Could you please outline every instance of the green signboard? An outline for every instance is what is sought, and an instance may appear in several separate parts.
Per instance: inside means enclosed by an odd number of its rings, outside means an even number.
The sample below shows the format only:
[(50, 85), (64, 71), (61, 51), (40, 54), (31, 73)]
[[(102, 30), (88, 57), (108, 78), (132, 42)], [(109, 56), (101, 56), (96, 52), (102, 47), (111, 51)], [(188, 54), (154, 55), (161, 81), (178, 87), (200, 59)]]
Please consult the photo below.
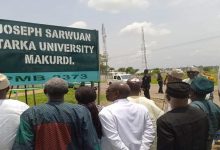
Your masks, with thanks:
[(0, 72), (7, 75), (12, 85), (39, 84), (43, 83), (53, 77), (61, 77), (69, 82), (92, 81), (99, 81), (99, 60), (98, 37), (98, 32), (95, 30), (90, 30), (73, 28), (38, 24), (5, 20), (0, 20)]

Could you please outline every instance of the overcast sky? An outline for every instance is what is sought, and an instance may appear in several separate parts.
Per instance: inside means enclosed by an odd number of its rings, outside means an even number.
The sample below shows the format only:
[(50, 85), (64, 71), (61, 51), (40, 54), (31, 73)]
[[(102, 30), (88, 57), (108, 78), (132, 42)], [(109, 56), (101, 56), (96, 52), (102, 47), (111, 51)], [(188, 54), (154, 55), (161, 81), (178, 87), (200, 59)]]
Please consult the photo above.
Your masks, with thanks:
[(90, 29), (95, 29), (99, 30), (100, 50), (101, 53), (103, 49), (102, 43), (101, 26), (103, 22), (104, 24), (107, 36), (107, 49), (109, 56), (109, 65), (116, 68), (123, 67), (127, 67), (131, 66), (135, 68), (144, 69), (143, 56), (141, 49), (142, 40), (141, 35), (141, 27), (143, 27), (145, 32), (145, 42), (147, 49), (147, 59), (149, 68), (178, 67), (196, 65), (220, 65), (220, 0), (61, 0), (2, 0), (0, 8), (0, 18), (5, 19), (53, 25), (68, 26)]

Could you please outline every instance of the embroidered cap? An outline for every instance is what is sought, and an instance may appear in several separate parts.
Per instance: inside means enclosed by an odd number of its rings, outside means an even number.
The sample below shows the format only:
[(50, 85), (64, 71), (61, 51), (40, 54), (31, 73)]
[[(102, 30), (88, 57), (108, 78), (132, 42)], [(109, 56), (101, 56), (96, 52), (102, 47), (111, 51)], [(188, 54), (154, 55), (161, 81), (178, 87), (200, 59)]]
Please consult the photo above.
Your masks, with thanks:
[(6, 76), (5, 75), (0, 73), (0, 90), (7, 88), (10, 84), (10, 83)]
[(191, 89), (197, 93), (202, 94), (206, 94), (210, 93), (214, 91), (214, 82), (210, 80), (207, 79), (207, 78), (199, 76), (200, 77), (196, 77), (192, 82), (191, 85)]
[(172, 71), (168, 73), (169, 75), (175, 78), (179, 79), (183, 79), (184, 73), (181, 69), (172, 69)]
[(167, 83), (167, 87), (166, 92), (169, 96), (176, 98), (188, 98), (189, 96), (190, 89), (190, 85), (184, 82), (170, 82), (172, 83)]
[(188, 72), (200, 72), (198, 68), (194, 66), (192, 66), (188, 68), (187, 71)]

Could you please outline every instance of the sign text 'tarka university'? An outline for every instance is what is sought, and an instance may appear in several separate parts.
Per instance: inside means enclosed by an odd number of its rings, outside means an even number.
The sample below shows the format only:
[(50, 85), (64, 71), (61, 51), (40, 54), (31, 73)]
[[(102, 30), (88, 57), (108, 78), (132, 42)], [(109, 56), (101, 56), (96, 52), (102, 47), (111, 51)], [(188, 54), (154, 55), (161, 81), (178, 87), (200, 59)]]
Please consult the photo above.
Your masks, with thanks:
[(44, 82), (53, 77), (61, 77), (69, 82), (78, 81), (99, 81), (99, 60), (98, 37), (98, 32), (95, 30), (90, 30), (73, 28), (38, 24), (29, 23), (5, 20), (0, 20), (0, 73), (3, 73), (7, 75), (12, 85), (37, 84), (46, 83)]

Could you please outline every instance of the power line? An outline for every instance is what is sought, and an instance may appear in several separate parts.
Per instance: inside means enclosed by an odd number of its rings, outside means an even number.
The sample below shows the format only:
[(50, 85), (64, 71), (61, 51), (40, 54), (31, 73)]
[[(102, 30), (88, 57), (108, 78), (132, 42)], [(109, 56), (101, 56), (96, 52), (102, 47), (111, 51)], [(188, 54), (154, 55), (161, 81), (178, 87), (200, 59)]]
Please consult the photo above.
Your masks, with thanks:
[[(152, 49), (151, 48), (152, 52), (157, 52), (165, 49), (178, 47), (182, 46), (189, 45), (196, 43), (203, 42), (201, 41), (206, 41), (215, 39), (220, 38), (220, 35), (216, 35), (218, 36), (206, 37), (208, 38), (202, 38), (197, 40), (189, 41), (173, 45), (170, 45), (158, 48)], [(114, 58), (113, 59), (121, 57), (125, 57), (129, 56), (133, 54), (133, 51), (132, 53), (128, 53), (125, 55), (121, 55), (110, 57), (110, 59)]]
[(204, 41), (206, 41), (214, 39), (220, 38), (220, 35), (216, 35), (218, 36), (209, 37), (196, 40), (192, 41), (190, 41), (186, 42), (173, 45), (170, 45), (163, 47), (155, 49), (151, 49), (154, 51), (156, 50), (156, 51), (170, 48), (175, 48), (176, 47), (188, 45), (201, 42)]

